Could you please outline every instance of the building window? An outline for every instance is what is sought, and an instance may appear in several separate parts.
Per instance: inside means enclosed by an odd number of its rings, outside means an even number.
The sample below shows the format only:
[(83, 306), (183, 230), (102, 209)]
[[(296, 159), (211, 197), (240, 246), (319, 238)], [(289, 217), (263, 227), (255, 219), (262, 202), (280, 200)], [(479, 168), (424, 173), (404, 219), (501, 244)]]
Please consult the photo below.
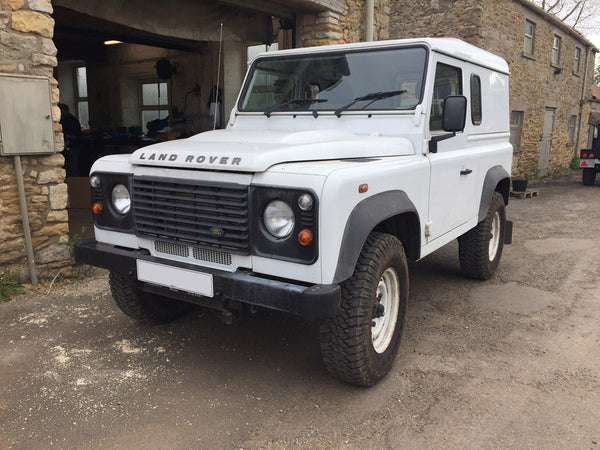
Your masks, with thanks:
[(144, 132), (148, 131), (147, 123), (157, 119), (163, 119), (167, 117), (169, 113), (167, 86), (167, 82), (145, 82), (141, 84), (142, 92), (142, 124)]
[(575, 133), (576, 129), (577, 117), (576, 115), (571, 115), (569, 119), (568, 134), (567, 144), (570, 145), (574, 145), (575, 143)]
[(482, 106), (481, 85), (481, 81), (478, 75), (473, 74), (470, 81), (471, 99), (471, 113), (472, 123), (475, 125), (480, 125), (482, 121)]
[(560, 36), (556, 35), (554, 35), (553, 45), (552, 50), (552, 63), (558, 65), (560, 61), (561, 43), (562, 40)]
[(89, 111), (88, 102), (87, 79), (87, 75), (86, 66), (77, 67), (75, 71), (76, 81), (76, 95), (77, 111), (79, 122), (84, 129), (89, 129)]
[(517, 152), (521, 151), (521, 140), (523, 120), (524, 111), (511, 111), (510, 130), (510, 142), (513, 146), (514, 151)]
[(458, 68), (441, 63), (437, 63), (434, 85), (434, 90), (430, 118), (430, 130), (442, 130), (443, 104), (445, 98), (449, 96), (462, 95), (462, 71)]
[(532, 22), (527, 20), (525, 26), (525, 34), (524, 41), (523, 52), (530, 55), (533, 55), (534, 49), (535, 31), (536, 25)]
[(575, 47), (575, 51), (574, 62), (573, 72), (576, 74), (578, 74), (580, 70), (581, 50), (581, 48), (577, 47)]

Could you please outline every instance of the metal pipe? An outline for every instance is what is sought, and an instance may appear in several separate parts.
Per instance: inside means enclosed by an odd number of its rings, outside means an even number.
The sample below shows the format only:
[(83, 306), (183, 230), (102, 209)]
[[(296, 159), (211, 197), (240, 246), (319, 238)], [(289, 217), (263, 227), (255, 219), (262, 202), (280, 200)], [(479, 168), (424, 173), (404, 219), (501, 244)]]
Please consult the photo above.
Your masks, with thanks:
[(38, 283), (36, 269), (35, 265), (33, 248), (31, 236), (31, 231), (28, 216), (27, 206), (25, 192), (23, 174), (20, 156), (15, 154), (14, 159), (14, 165), (16, 174), (18, 191), (20, 204), (25, 243), (28, 261), (31, 283), (36, 287)]
[[(580, 144), (579, 139), (580, 141), (581, 130), (583, 118), (584, 105), (585, 101), (585, 92), (586, 88), (589, 59), (589, 55), (591, 51), (589, 45), (586, 45), (586, 53), (584, 75), (582, 89), (579, 110), (579, 121), (577, 129), (577, 134), (575, 142), (574, 155), (575, 156), (579, 155), (579, 150)], [(589, 131), (587, 134), (589, 135)], [(586, 145), (587, 147), (587, 140)]]
[(365, 41), (373, 41), (374, 37), (374, 0), (366, 0), (366, 34)]

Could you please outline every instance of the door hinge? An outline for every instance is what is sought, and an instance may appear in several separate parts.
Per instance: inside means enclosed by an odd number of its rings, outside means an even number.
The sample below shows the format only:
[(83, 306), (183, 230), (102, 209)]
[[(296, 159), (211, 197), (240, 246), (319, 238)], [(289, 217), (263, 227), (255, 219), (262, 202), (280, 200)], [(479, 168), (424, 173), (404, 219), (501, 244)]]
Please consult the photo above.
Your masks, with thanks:
[(431, 234), (431, 227), (432, 223), (431, 221), (427, 221), (425, 225), (425, 237), (429, 237)]

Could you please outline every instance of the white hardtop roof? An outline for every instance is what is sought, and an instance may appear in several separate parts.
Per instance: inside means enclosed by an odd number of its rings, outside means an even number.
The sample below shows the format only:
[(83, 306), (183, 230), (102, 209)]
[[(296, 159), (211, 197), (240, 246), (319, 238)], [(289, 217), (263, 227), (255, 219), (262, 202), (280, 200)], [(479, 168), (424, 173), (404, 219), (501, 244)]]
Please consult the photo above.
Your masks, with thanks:
[(509, 70), (508, 65), (503, 58), (458, 39), (452, 38), (420, 38), (416, 39), (388, 40), (325, 46), (310, 47), (275, 51), (260, 54), (256, 57), (273, 57), (285, 55), (291, 55), (362, 49), (402, 46), (410, 46), (419, 44), (429, 47), (432, 51), (440, 53), (474, 64), (485, 67), (498, 72), (509, 74)]

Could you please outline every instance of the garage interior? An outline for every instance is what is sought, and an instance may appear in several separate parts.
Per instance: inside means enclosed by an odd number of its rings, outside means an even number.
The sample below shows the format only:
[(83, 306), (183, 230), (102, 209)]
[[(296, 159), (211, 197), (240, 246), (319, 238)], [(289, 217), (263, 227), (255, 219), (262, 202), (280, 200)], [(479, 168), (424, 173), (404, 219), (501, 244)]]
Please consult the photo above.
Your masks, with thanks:
[(243, 2), (233, 2), (180, 0), (168, 2), (134, 0), (126, 2), (108, 0), (104, 2), (63, 0), (54, 0), (55, 44), (58, 50), (58, 67), (54, 70), (60, 91), (60, 100), (78, 120), (84, 132), (79, 136), (65, 136), (65, 166), (69, 191), (69, 210), (71, 237), (87, 237), (92, 235), (87, 177), (93, 161), (107, 154), (126, 153), (156, 142), (182, 138), (225, 125), (230, 111), (234, 104), (249, 60), (256, 54), (267, 49), (293, 48), (295, 43), (294, 14), (275, 3), (271, 5), (259, 2), (258, 10)]

